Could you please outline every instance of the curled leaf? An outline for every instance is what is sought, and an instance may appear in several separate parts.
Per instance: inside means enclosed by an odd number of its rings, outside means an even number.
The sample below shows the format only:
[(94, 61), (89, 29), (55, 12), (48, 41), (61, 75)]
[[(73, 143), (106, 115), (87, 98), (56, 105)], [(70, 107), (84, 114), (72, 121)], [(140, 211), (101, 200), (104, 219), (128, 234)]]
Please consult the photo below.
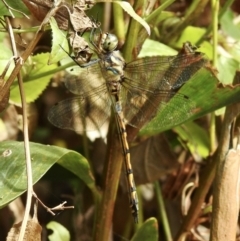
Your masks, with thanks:
[(136, 13), (130, 4), (131, 3), (129, 3), (125, 1), (113, 1), (113, 3), (117, 3), (118, 4), (133, 18), (143, 26), (146, 30), (149, 36), (151, 32), (150, 30), (150, 27), (145, 20), (138, 15)]
[(96, 2), (110, 2), (119, 4), (128, 14), (143, 26), (146, 30), (149, 36), (150, 34), (150, 27), (145, 20), (138, 15), (134, 10), (130, 4), (131, 3), (129, 3), (125, 1), (120, 1), (104, 0), (99, 0)]

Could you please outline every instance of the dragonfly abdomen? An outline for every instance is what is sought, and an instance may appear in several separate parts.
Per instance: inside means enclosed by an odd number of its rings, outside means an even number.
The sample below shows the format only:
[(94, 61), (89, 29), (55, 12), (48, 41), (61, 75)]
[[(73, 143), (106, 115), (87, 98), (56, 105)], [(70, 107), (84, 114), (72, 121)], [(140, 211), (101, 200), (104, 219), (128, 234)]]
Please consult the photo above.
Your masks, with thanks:
[[(118, 130), (122, 147), (124, 158), (124, 162), (127, 179), (127, 183), (130, 206), (135, 223), (138, 223), (138, 209), (139, 211), (138, 203), (138, 199), (134, 179), (132, 167), (130, 159), (130, 152), (128, 143), (127, 139), (127, 135), (125, 123), (123, 116), (123, 111), (118, 111), (120, 112), (116, 112), (116, 117), (118, 126)], [(121, 106), (120, 102), (116, 102), (116, 106), (122, 107)]]

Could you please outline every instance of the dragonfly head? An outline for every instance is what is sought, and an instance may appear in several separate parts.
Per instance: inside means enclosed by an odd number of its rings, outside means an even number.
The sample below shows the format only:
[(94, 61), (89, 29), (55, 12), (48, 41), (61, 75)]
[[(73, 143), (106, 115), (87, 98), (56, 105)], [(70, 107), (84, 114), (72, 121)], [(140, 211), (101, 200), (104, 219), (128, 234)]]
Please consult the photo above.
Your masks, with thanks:
[(106, 52), (110, 52), (114, 51), (117, 47), (118, 45), (118, 41), (117, 37), (113, 34), (108, 33), (104, 33), (102, 37), (101, 46), (102, 50)]

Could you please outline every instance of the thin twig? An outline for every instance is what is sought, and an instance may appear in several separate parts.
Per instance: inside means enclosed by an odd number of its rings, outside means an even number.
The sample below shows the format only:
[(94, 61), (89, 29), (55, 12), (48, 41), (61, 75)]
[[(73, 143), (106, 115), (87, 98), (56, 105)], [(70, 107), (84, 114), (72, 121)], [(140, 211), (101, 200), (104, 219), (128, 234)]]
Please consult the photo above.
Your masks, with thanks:
[(32, 192), (32, 194), (39, 202), (46, 210), (46, 211), (50, 213), (54, 216), (57, 215), (52, 211), (60, 211), (68, 209), (72, 209), (75, 207), (73, 206), (63, 206), (68, 202), (66, 201), (65, 201), (62, 203), (52, 208), (49, 207), (44, 204), (37, 196), (35, 192)]
[[(58, 6), (54, 6), (45, 17), (40, 26), (36, 34), (26, 50), (25, 50), (23, 54), (15, 63), (15, 67), (12, 72), (2, 89), (2, 94), (7, 93), (11, 85), (16, 77), (18, 77), (21, 98), (23, 111), (23, 127), (24, 137), (25, 151), (27, 170), (27, 175), (28, 179), (27, 184), (27, 198), (26, 209), (20, 232), (18, 239), (19, 241), (23, 240), (26, 227), (30, 210), (32, 193), (33, 191), (32, 187), (33, 185), (32, 179), (31, 162), (29, 144), (28, 130), (27, 117), (27, 110), (26, 103), (21, 75), (18, 73), (21, 69), (23, 64), (27, 59), (42, 36), (45, 26), (49, 21), (50, 18), (54, 15), (56, 11), (55, 11)], [(18, 56), (15, 43), (14, 37), (13, 30), (8, 17), (5, 17), (5, 21), (7, 22), (8, 31), (10, 36), (13, 52), (15, 56)]]
[[(23, 111), (23, 126), (24, 140), (25, 156), (26, 160), (27, 180), (27, 194), (26, 209), (24, 214), (24, 218), (22, 224), (19, 237), (18, 240), (23, 240), (24, 235), (26, 228), (31, 206), (31, 198), (33, 182), (32, 175), (31, 159), (30, 152), (29, 141), (28, 128), (27, 109), (27, 105), (25, 96), (24, 91), (23, 83), (21, 73), (19, 72), (17, 76), (21, 98), (21, 102)], [(14, 56), (18, 56), (18, 53), (16, 47), (15, 40), (12, 28), (10, 21), (8, 17), (5, 17), (5, 19), (7, 26), (10, 38), (13, 54)], [(18, 59), (19, 62), (21, 62), (21, 59)], [(17, 61), (14, 62), (17, 63)]]

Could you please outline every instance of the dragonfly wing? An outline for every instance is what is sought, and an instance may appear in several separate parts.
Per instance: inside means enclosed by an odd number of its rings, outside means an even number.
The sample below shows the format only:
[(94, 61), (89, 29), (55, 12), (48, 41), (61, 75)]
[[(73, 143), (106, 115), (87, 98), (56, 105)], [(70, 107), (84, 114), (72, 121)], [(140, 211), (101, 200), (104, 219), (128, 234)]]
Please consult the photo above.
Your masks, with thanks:
[(180, 54), (173, 56), (163, 56), (145, 57), (131, 62), (127, 64), (124, 70), (124, 76), (133, 82), (132, 86), (135, 86), (154, 91), (171, 90), (178, 89), (196, 72), (208, 62), (208, 61), (201, 52), (191, 52), (190, 53)]
[[(136, 127), (143, 127), (148, 122), (158, 116), (161, 112), (165, 113), (164, 119), (154, 125), (156, 129), (164, 129), (172, 126), (176, 123), (181, 122), (180, 118), (188, 119), (195, 105), (187, 96), (181, 94), (177, 94), (177, 90), (195, 73), (202, 67), (208, 63), (208, 61), (201, 52), (189, 51), (181, 51), (178, 55), (172, 56), (157, 56), (138, 59), (127, 64), (124, 70), (124, 78), (122, 82), (123, 90), (121, 95), (125, 117), (129, 124)], [(167, 104), (173, 97), (177, 100), (172, 104)]]
[(196, 107), (195, 102), (192, 101), (185, 95), (177, 93), (172, 97), (171, 101), (167, 102), (161, 102), (154, 117), (150, 122), (149, 124), (145, 125), (144, 129), (146, 130), (155, 131), (155, 130), (162, 131), (169, 129), (186, 121), (190, 118), (196, 109)]
[(166, 91), (159, 92), (156, 94), (149, 90), (140, 89), (136, 88), (129, 88), (129, 86), (125, 89), (126, 85), (125, 84), (123, 88), (122, 88), (121, 97), (123, 107), (124, 115), (125, 118), (128, 123), (129, 124), (136, 127), (143, 126), (143, 125), (154, 117), (159, 107), (160, 103), (167, 102), (167, 100), (174, 96), (175, 92)]
[[(181, 122), (181, 118), (183, 118), (182, 121), (190, 116), (193, 109), (195, 105), (188, 97), (173, 90), (161, 90), (153, 91), (134, 86), (129, 86), (132, 80), (126, 80), (123, 85), (121, 96), (125, 120), (131, 125), (135, 127), (141, 128), (156, 117), (162, 112), (164, 111), (165, 115), (163, 120), (150, 128), (155, 129), (164, 129), (173, 126), (177, 123)], [(169, 102), (173, 97), (177, 100), (173, 104), (169, 103)]]
[(69, 69), (64, 81), (67, 89), (74, 94), (79, 95), (81, 95), (87, 93), (91, 93), (95, 90), (93, 89), (99, 89), (104, 83), (105, 85), (105, 81), (102, 76), (101, 70), (98, 64), (94, 64), (94, 65), (84, 68), (79, 67), (81, 66), (75, 66)]
[(49, 121), (54, 125), (60, 128), (73, 130), (79, 133), (83, 133), (84, 131), (99, 130), (100, 128), (106, 121), (109, 118), (111, 105), (108, 100), (106, 95), (94, 95), (87, 97), (79, 97), (68, 99), (61, 101), (52, 107), (49, 112), (48, 117)]

